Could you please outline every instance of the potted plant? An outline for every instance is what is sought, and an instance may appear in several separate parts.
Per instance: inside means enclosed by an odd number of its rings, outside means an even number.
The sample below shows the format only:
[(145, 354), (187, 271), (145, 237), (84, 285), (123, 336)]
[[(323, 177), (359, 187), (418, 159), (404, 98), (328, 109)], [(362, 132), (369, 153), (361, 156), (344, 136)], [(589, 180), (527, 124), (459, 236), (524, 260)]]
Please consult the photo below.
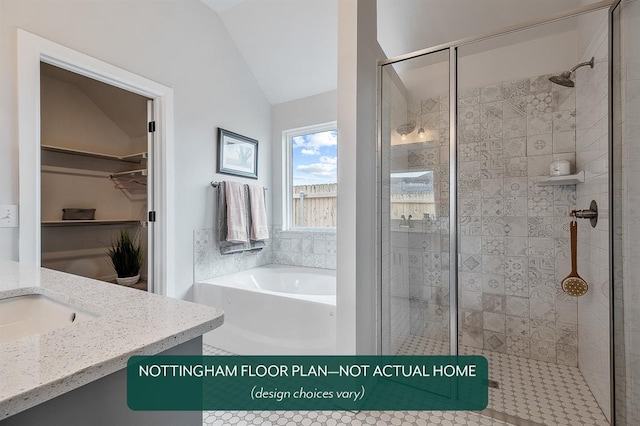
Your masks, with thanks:
[(117, 280), (118, 284), (130, 286), (136, 284), (140, 277), (140, 271), (143, 264), (143, 254), (139, 243), (130, 236), (129, 232), (125, 230), (121, 230), (118, 237), (108, 249), (108, 253), (114, 268), (117, 274)]

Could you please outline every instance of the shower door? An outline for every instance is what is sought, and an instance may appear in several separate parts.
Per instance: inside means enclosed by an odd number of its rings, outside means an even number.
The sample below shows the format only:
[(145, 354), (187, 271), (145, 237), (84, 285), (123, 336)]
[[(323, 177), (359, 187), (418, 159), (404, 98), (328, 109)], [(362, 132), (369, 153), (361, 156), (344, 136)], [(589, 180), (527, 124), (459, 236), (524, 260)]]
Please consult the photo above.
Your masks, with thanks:
[(457, 268), (450, 268), (451, 246), (456, 247), (456, 240), (450, 236), (450, 222), (455, 223), (455, 208), (451, 209), (451, 187), (450, 153), (454, 145), (450, 135), (450, 51), (446, 49), (405, 61), (383, 66), (381, 78), (382, 93), (381, 118), (381, 187), (383, 240), (381, 257), (384, 261), (382, 275), (382, 354), (453, 354), (457, 348), (455, 318), (449, 302), (452, 296), (449, 283)]
[[(538, 424), (606, 424), (612, 419), (610, 382), (609, 233), (608, 151), (610, 28), (608, 5), (596, 3), (545, 22), (534, 22), (490, 35), (467, 39), (386, 61), (381, 67), (380, 150), (382, 252), (381, 345), (382, 354), (421, 355), (447, 354), (482, 355), (489, 360), (489, 405), (484, 414), (516, 423), (523, 419)], [(623, 24), (618, 45), (629, 59), (622, 74), (628, 111), (626, 132), (636, 130), (637, 67), (634, 61), (632, 19), (637, 18), (638, 0), (622, 2)], [(590, 286), (589, 293), (578, 298), (564, 293), (560, 284), (572, 269), (570, 234), (571, 211), (588, 207), (596, 199), (601, 217), (595, 226), (581, 219), (578, 224), (577, 269)], [(561, 376), (574, 387), (572, 398), (558, 405), (556, 396), (563, 391), (553, 379)], [(559, 160), (570, 163), (569, 176), (550, 179), (550, 166)], [(627, 142), (628, 155), (619, 170), (634, 170), (635, 147)], [(634, 376), (625, 383), (630, 399), (636, 394)], [(622, 203), (634, 194), (629, 188), (619, 196)], [(621, 221), (631, 227), (634, 216)], [(629, 339), (619, 341), (631, 348)]]

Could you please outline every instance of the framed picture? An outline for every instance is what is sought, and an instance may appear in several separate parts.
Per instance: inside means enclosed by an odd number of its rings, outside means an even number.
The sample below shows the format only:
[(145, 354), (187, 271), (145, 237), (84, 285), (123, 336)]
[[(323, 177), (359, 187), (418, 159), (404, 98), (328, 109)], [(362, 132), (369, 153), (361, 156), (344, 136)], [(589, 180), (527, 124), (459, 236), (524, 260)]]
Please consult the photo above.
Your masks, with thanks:
[(219, 127), (218, 138), (218, 173), (234, 175), (256, 179), (258, 178), (258, 141), (223, 129)]

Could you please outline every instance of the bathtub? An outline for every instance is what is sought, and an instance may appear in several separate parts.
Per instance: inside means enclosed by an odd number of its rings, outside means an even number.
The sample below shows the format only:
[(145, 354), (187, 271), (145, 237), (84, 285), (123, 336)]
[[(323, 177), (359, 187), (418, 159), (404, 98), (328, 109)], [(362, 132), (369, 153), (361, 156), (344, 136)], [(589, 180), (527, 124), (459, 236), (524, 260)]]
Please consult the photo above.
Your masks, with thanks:
[(203, 342), (227, 351), (244, 355), (324, 355), (336, 353), (336, 278), (333, 270), (277, 265), (268, 265), (199, 282), (194, 285), (194, 300), (198, 303), (221, 308), (225, 311), (224, 325), (203, 336)]

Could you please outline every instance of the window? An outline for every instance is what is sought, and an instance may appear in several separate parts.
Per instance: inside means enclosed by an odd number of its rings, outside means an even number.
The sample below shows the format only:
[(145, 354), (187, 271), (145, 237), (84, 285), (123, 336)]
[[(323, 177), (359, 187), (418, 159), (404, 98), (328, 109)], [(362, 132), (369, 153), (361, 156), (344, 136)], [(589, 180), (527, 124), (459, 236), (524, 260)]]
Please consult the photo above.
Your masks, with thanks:
[(391, 175), (390, 187), (391, 219), (397, 219), (408, 223), (412, 220), (435, 219), (436, 213), (434, 192), (433, 171), (422, 170), (424, 171), (400, 172), (392, 172)]
[(306, 127), (285, 132), (286, 156), (284, 163), (285, 185), (284, 192), (285, 196), (284, 221), (288, 228), (335, 228), (337, 217), (337, 133), (336, 122), (321, 125)]

